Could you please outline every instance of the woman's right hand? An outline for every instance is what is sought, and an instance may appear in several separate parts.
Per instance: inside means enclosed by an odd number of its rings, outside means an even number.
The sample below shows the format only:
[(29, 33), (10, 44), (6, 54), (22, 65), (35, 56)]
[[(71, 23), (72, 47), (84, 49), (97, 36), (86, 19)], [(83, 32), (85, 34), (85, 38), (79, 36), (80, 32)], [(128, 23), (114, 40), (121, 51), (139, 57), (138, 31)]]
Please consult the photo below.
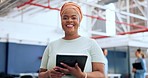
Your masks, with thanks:
[(50, 70), (44, 69), (41, 68), (39, 74), (39, 76), (37, 77), (42, 78), (60, 78), (65, 75), (66, 74), (64, 74), (60, 72), (59, 72), (54, 68)]
[(60, 78), (65, 75), (65, 74), (58, 71), (54, 68), (52, 70), (48, 70), (48, 76), (51, 78)]

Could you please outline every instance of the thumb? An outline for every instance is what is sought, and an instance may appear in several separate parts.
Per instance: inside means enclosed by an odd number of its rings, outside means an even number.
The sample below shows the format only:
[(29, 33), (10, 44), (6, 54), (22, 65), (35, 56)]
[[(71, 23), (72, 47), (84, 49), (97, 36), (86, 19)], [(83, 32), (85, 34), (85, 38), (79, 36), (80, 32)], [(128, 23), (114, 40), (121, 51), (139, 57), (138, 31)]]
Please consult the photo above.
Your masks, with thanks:
[(76, 63), (75, 66), (75, 68), (80, 70), (79, 65), (78, 67), (78, 63)]

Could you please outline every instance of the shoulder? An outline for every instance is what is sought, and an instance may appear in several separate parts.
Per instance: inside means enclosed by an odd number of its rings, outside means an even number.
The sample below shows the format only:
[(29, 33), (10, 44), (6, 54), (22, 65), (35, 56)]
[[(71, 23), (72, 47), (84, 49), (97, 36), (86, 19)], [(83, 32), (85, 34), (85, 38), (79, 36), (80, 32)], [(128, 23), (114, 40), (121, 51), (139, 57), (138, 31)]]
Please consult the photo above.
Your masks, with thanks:
[(81, 40), (92, 43), (96, 43), (96, 40), (88, 37), (81, 37)]
[(55, 40), (48, 43), (47, 46), (52, 46), (58, 44), (60, 41), (61, 43), (62, 38)]
[(147, 61), (143, 58), (141, 58), (141, 61), (145, 62)]
[(141, 58), (139, 58), (138, 61), (141, 62), (145, 62), (145, 59)]
[(99, 45), (96, 40), (88, 37), (81, 37), (81, 39), (80, 43), (84, 43), (84, 44), (92, 47), (93, 46), (99, 46)]

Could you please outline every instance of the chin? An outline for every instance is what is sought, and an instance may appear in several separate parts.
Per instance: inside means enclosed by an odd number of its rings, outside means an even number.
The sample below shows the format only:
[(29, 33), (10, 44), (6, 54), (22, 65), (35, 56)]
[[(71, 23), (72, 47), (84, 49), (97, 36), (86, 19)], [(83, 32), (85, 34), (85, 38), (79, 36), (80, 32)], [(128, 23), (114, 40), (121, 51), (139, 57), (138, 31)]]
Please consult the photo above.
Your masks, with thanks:
[(67, 35), (73, 35), (75, 33), (73, 32), (66, 32)]

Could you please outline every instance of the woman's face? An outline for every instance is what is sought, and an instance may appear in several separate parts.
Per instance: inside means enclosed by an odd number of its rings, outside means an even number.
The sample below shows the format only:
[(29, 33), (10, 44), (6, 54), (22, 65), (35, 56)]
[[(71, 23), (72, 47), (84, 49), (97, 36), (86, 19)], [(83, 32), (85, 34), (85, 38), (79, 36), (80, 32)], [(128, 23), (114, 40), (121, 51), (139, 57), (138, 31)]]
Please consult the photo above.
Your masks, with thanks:
[(104, 55), (107, 56), (108, 54), (108, 50), (106, 48), (104, 51)]
[(79, 16), (77, 12), (73, 9), (69, 8), (71, 9), (66, 9), (63, 13), (61, 17), (62, 27), (65, 32), (65, 34), (71, 35), (76, 34), (78, 33), (78, 29), (80, 22)]
[(140, 55), (140, 53), (136, 51), (135, 54), (136, 57), (139, 57)]

